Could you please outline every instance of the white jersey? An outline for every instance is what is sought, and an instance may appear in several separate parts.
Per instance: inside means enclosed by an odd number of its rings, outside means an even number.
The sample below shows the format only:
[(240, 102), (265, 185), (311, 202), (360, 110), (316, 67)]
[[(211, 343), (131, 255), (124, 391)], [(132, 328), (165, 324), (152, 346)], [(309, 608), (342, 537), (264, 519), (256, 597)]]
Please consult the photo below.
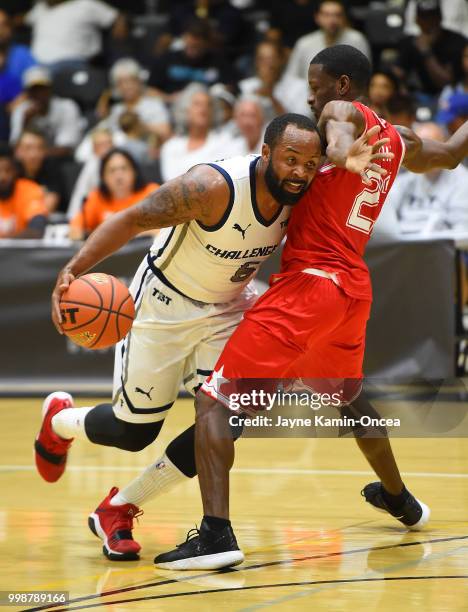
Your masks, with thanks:
[(277, 214), (268, 222), (261, 216), (256, 199), (256, 180), (255, 169), (259, 156), (249, 155), (207, 164), (220, 172), (229, 184), (230, 198), (225, 214), (216, 226), (207, 227), (197, 221), (191, 221), (182, 225), (161, 230), (153, 244), (148, 258), (148, 262), (154, 274), (169, 287), (194, 300), (212, 304), (229, 302), (238, 296), (244, 288), (255, 276), (260, 266), (279, 246), (285, 234), (291, 207), (280, 207)]

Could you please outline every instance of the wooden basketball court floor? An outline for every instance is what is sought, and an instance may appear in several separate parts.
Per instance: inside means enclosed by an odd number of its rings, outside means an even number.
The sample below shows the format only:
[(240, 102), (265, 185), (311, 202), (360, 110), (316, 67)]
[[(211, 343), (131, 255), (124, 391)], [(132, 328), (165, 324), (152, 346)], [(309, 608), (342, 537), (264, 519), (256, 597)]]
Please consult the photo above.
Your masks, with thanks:
[[(179, 399), (166, 423), (160, 440), (141, 453), (133, 454), (76, 441), (65, 476), (55, 484), (44, 483), (33, 469), (32, 443), (40, 421), (40, 399), (0, 399), (0, 591), (70, 591), (70, 603), (40, 609), (65, 610), (109, 609), (116, 612), (137, 610), (254, 612), (262, 610), (283, 611), (296, 609), (338, 611), (468, 611), (468, 439), (395, 439), (394, 446), (407, 486), (432, 507), (432, 521), (422, 533), (408, 533), (395, 520), (372, 509), (359, 495), (363, 485), (375, 479), (352, 440), (316, 439), (242, 439), (237, 444), (237, 456), (232, 478), (232, 520), (239, 541), (246, 554), (246, 562), (237, 568), (226, 572), (172, 572), (154, 569), (153, 556), (184, 540), (187, 531), (202, 517), (197, 481), (187, 482), (171, 493), (148, 503), (134, 534), (143, 546), (140, 562), (113, 563), (102, 557), (100, 543), (87, 528), (87, 516), (114, 485), (122, 486), (159, 455), (167, 442), (193, 419), (192, 401)], [(39, 609), (36, 603), (4, 609), (19, 610)], [(91, 400), (79, 400), (77, 405), (93, 405)]]

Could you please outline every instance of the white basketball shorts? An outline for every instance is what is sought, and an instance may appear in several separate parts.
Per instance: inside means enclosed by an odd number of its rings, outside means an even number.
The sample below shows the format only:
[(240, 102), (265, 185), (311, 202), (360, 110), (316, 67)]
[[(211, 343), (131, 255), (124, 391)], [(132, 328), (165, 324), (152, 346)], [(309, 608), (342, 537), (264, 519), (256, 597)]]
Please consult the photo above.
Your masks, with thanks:
[(163, 420), (183, 385), (188, 392), (194, 395), (198, 388), (212, 371), (225, 344), (242, 318), (244, 312), (254, 304), (257, 294), (252, 284), (247, 286), (238, 297), (230, 302), (221, 304), (207, 304), (195, 301), (176, 292), (151, 272), (146, 256), (131, 283), (130, 290), (135, 302), (136, 316), (131, 330), (127, 337), (116, 345), (114, 375), (113, 408), (118, 419), (134, 423), (147, 423)]

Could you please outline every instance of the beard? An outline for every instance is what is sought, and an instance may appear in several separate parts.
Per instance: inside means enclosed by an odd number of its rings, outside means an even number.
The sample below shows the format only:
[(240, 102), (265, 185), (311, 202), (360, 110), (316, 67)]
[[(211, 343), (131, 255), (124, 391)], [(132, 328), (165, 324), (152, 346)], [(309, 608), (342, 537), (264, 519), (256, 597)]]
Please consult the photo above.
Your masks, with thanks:
[(286, 190), (284, 187), (285, 180), (280, 180), (274, 170), (271, 159), (270, 160), (265, 172), (265, 181), (268, 189), (275, 200), (283, 206), (288, 205), (295, 205), (302, 197), (307, 190), (309, 185), (305, 180), (304, 182), (304, 187), (297, 193), (292, 193)]

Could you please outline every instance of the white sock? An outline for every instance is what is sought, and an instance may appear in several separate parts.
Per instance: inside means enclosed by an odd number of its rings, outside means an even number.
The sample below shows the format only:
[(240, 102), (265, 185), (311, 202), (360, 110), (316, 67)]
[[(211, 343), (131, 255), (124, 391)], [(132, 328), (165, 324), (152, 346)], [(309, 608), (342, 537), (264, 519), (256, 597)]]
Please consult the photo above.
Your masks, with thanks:
[(85, 407), (83, 408), (72, 408), (62, 410), (52, 417), (52, 429), (57, 435), (65, 439), (75, 438), (89, 440), (88, 436), (86, 434), (84, 424), (85, 418), (89, 411), (95, 407)]
[(139, 506), (153, 498), (169, 491), (175, 487), (178, 483), (188, 479), (169, 459), (165, 453), (163, 456), (155, 463), (145, 469), (142, 474), (125, 487), (110, 500), (110, 505), (121, 505), (129, 503)]

